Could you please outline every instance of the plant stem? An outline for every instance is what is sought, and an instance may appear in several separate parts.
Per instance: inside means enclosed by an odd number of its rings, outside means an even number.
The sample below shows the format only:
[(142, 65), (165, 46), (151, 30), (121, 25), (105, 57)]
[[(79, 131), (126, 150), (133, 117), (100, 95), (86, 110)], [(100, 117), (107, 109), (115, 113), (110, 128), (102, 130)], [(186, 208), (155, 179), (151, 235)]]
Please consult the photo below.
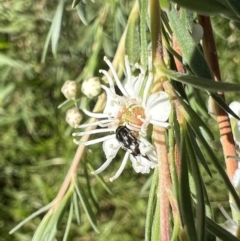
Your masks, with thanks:
[(161, 241), (169, 241), (170, 239), (170, 224), (169, 222), (170, 218), (170, 214), (168, 192), (171, 188), (170, 172), (169, 168), (168, 155), (166, 144), (165, 131), (165, 129), (154, 126), (153, 133), (153, 138), (158, 158), (159, 178), (159, 182), (158, 193), (160, 200), (160, 235)]
[[(229, 118), (227, 113), (219, 106), (215, 105), (220, 134), (222, 146), (226, 164), (228, 177), (232, 180), (233, 175), (238, 166), (236, 160), (232, 158), (228, 158), (228, 156), (236, 156), (236, 151)], [(221, 77), (220, 72), (218, 61), (217, 52), (214, 39), (213, 34), (211, 23), (209, 17), (199, 15), (198, 18), (199, 24), (201, 24), (204, 30), (203, 45), (204, 53), (212, 73), (214, 77), (215, 81), (221, 81)], [(219, 93), (219, 94), (224, 100), (224, 93)]]

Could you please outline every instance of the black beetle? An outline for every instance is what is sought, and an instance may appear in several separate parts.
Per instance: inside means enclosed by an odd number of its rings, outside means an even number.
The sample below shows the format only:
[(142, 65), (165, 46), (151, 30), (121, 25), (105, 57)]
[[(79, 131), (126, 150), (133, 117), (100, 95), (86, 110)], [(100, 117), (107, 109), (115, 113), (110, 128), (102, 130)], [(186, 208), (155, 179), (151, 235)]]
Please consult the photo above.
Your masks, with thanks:
[(125, 126), (118, 126), (118, 128), (116, 130), (116, 138), (122, 146), (123, 149), (127, 151), (135, 157), (136, 156), (142, 156), (149, 160), (150, 159), (146, 156), (141, 154), (139, 147), (140, 142), (132, 132), (132, 131)]

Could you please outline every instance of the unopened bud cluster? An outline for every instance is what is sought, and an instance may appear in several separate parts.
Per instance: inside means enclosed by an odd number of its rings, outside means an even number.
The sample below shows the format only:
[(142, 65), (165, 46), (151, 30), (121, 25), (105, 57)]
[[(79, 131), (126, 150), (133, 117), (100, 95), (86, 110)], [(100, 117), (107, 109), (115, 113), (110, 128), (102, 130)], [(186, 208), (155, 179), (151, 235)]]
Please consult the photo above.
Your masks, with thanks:
[[(66, 98), (68, 100), (72, 100), (76, 102), (76, 101), (82, 97), (81, 90), (84, 95), (85, 95), (89, 98), (93, 98), (100, 94), (101, 88), (101, 84), (98, 77), (93, 77), (86, 80), (84, 80), (81, 87), (79, 83), (73, 80), (67, 80), (64, 84), (61, 89), (61, 91)], [(69, 109), (66, 114), (66, 122), (71, 126), (75, 128), (75, 127), (79, 125), (82, 119), (82, 115), (77, 107), (76, 107)]]

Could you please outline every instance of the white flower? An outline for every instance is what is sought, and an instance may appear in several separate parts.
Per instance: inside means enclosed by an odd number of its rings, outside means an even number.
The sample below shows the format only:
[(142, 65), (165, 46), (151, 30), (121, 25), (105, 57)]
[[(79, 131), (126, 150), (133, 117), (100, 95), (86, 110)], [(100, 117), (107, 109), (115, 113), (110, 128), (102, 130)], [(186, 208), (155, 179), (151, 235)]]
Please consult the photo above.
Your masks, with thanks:
[[(229, 115), (229, 119), (230, 117), (233, 133), (233, 134), (235, 142), (238, 146), (240, 149), (240, 121), (236, 119), (231, 115)], [(240, 117), (240, 102), (236, 101), (233, 101), (229, 106), (234, 113), (239, 117)]]
[[(112, 181), (118, 177), (122, 172), (130, 156), (130, 158), (134, 170), (138, 173), (147, 173), (151, 170), (149, 169), (157, 166), (157, 159), (154, 146), (144, 137), (147, 135), (147, 128), (150, 123), (159, 126), (166, 128), (170, 128), (170, 124), (166, 122), (168, 120), (171, 110), (171, 105), (168, 94), (162, 91), (149, 95), (149, 91), (153, 80), (153, 76), (150, 72), (147, 78), (143, 69), (139, 64), (135, 66), (140, 69), (140, 73), (137, 77), (132, 75), (130, 65), (127, 57), (125, 57), (126, 78), (126, 82), (123, 86), (117, 75), (116, 71), (110, 61), (105, 56), (104, 60), (108, 65), (112, 73), (114, 80), (106, 70), (99, 70), (107, 77), (109, 84), (109, 88), (103, 85), (102, 88), (106, 91), (107, 97), (106, 105), (103, 113), (94, 113), (86, 110), (82, 110), (90, 117), (97, 118), (97, 122), (90, 124), (84, 124), (77, 127), (80, 128), (85, 128), (89, 126), (99, 126), (104, 128), (97, 129), (87, 132), (74, 133), (73, 136), (82, 136), (89, 134), (112, 132), (112, 134), (93, 140), (82, 142), (74, 140), (76, 144), (92, 145), (96, 143), (103, 142), (103, 149), (107, 159), (103, 165), (93, 173), (97, 174), (103, 171), (111, 162), (116, 155), (121, 146), (126, 152), (121, 165), (119, 169), (116, 173), (110, 180)], [(115, 92), (114, 81), (122, 94), (122, 97)], [(123, 136), (123, 142), (118, 138)], [(123, 129), (117, 129), (124, 125)]]

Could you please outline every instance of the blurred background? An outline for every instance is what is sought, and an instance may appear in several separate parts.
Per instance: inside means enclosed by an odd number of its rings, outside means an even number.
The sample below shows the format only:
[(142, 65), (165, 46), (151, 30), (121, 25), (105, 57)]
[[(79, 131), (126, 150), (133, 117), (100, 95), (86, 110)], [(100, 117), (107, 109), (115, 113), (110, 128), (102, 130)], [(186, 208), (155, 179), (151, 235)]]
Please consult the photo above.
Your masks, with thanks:
[[(65, 115), (71, 104), (66, 105), (58, 110), (57, 106), (66, 100), (61, 92), (61, 88), (66, 80), (76, 80), (80, 82), (87, 78), (94, 76), (102, 76), (97, 71), (102, 68), (108, 69), (102, 59), (105, 55), (112, 59), (124, 30), (134, 1), (88, 1), (72, 9), (72, 1), (20, 0), (16, 1), (0, 0), (0, 176), (0, 241), (16, 240), (21, 241), (30, 240), (43, 215), (36, 217), (11, 236), (7, 233), (16, 225), (32, 213), (51, 202), (55, 197), (67, 172), (77, 147), (72, 140), (72, 133), (74, 129), (65, 122)], [(102, 175), (111, 189), (112, 195), (108, 194), (93, 175), (89, 177), (90, 183), (94, 188), (98, 203), (93, 205), (96, 212), (99, 226), (100, 234), (95, 233), (84, 214), (81, 218), (81, 227), (74, 222), (71, 227), (69, 240), (106, 240), (110, 241), (125, 240), (143, 240), (146, 207), (148, 198), (150, 175), (139, 175), (134, 173), (130, 164), (119, 178), (111, 184), (107, 181), (119, 166), (119, 162), (114, 162)], [(239, 63), (240, 59), (239, 44), (240, 34), (227, 20), (215, 16), (212, 20), (223, 80), (239, 83), (240, 73)], [(205, 180), (212, 191), (211, 201), (216, 203), (228, 204), (228, 197), (216, 175), (213, 180)], [(86, 149), (84, 159), (90, 160), (95, 170), (105, 158), (99, 145)], [(79, 177), (81, 184), (87, 187), (85, 165), (83, 159), (83, 164), (79, 166)], [(59, 227), (58, 237), (60, 241), (68, 217), (64, 217)], [(226, 94), (227, 104), (233, 100), (240, 100), (240, 95), (232, 94)], [(89, 100), (89, 105), (94, 106), (96, 99)], [(119, 161), (123, 153), (119, 152)], [(60, 30), (52, 33), (51, 29)], [(62, 15), (59, 13), (62, 6)]]

